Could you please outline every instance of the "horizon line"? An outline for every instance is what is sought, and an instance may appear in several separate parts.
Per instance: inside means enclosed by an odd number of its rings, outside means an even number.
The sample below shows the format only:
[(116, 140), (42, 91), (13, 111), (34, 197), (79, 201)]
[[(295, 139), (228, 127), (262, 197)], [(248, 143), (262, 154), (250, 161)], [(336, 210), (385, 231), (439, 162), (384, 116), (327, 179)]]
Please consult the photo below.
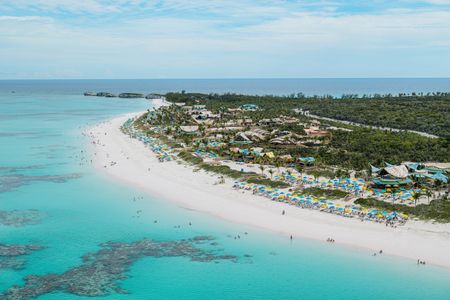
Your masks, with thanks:
[(214, 77), (210, 78), (200, 77), (190, 77), (158, 78), (28, 78), (6, 79), (0, 78), (0, 81), (45, 81), (72, 80), (76, 81), (93, 80), (288, 80), (299, 79), (303, 80), (326, 79), (450, 79), (450, 77), (414, 77), (391, 77), (386, 77), (221, 77)]

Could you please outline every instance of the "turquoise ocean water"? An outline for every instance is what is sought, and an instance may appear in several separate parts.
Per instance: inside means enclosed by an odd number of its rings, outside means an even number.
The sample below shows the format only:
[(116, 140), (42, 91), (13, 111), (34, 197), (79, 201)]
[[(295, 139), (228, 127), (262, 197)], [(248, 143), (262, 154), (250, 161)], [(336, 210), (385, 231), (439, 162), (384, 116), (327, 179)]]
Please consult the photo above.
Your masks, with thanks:
[[(66, 285), (85, 286), (94, 279), (100, 288), (96, 297), (105, 299), (450, 299), (450, 270), (431, 266), (419, 267), (412, 261), (386, 256), (372, 257), (368, 251), (347, 248), (297, 238), (292, 242), (285, 237), (241, 225), (228, 223), (193, 211), (185, 210), (123, 185), (94, 170), (86, 156), (87, 139), (80, 134), (83, 128), (122, 113), (143, 110), (149, 107), (149, 103), (142, 100), (109, 99), (81, 96), (83, 90), (99, 90), (92, 81), (13, 82), (1, 81), (0, 86), (0, 245), (33, 245), (41, 248), (18, 255), (0, 250), (0, 294), (15, 285), (24, 286), (26, 276), (35, 275), (44, 280), (12, 299), (30, 299), (31, 293), (64, 277), (66, 288), (58, 287), (51, 288), (36, 299), (93, 299), (70, 290)], [(245, 82), (235, 81), (212, 82), (180, 81), (148, 82), (136, 81), (101, 81), (101, 90), (118, 91), (164, 92), (170, 90), (195, 90), (202, 85), (202, 91), (221, 92), (226, 89), (239, 92), (285, 94), (302, 91), (308, 93), (307, 82), (300, 89), (297, 82), (283, 82), (284, 89), (267, 90), (267, 82), (252, 82), (249, 89), (245, 90)], [(84, 271), (89, 262), (83, 262), (82, 256), (107, 249), (104, 243), (111, 241), (127, 245), (144, 239), (154, 240), (157, 251), (137, 257), (123, 269), (118, 268), (105, 275), (100, 276)], [(366, 82), (363, 87), (352, 82), (327, 84), (325, 80), (321, 86), (331, 94), (366, 90), (372, 84), (375, 92), (389, 92), (392, 82), (380, 90), (376, 90), (377, 83)], [(443, 91), (448, 81), (426, 82), (423, 91)], [(210, 236), (215, 239), (199, 245), (191, 239), (197, 236)], [(101, 263), (112, 265), (112, 256), (101, 252)], [(171, 251), (172, 243), (185, 239), (186, 244)], [(199, 252), (185, 254), (188, 246), (195, 247)], [(109, 287), (115, 284), (127, 292), (115, 291)], [(127, 247), (122, 254), (129, 255), (133, 249)], [(341, 85), (341, 90), (333, 89), (334, 85)], [(55, 277), (41, 277), (55, 273)], [(29, 220), (24, 222), (24, 211)], [(318, 88), (316, 81), (311, 90)]]

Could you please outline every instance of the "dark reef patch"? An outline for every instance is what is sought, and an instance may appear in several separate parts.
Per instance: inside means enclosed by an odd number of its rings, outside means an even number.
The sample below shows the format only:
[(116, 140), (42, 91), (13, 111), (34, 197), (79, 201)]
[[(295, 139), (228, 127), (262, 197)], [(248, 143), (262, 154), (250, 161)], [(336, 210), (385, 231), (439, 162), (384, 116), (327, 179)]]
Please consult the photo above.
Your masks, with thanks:
[(37, 132), (31, 131), (22, 131), (18, 132), (0, 132), (0, 138), (9, 137), (13, 137), (29, 139), (38, 139), (52, 137), (57, 137), (62, 135), (58, 134), (52, 134), (41, 132), (35, 131)]
[(45, 165), (32, 165), (28, 166), (10, 166), (4, 167), (6, 166), (0, 166), (0, 173), (15, 173), (20, 171), (31, 170), (42, 169), (47, 166)]
[(88, 254), (82, 257), (83, 263), (61, 274), (33, 275), (26, 276), (24, 285), (16, 285), (0, 294), (0, 298), (6, 300), (20, 300), (31, 299), (54, 292), (63, 292), (81, 296), (93, 297), (110, 295), (112, 293), (127, 293), (116, 282), (128, 278), (126, 274), (133, 263), (145, 257), (161, 258), (166, 257), (185, 257), (198, 262), (217, 262), (221, 260), (228, 260), (236, 262), (238, 258), (232, 255), (219, 255), (217, 250), (208, 250), (203, 249), (197, 246), (210, 243), (214, 238), (207, 236), (199, 236), (195, 238), (175, 241), (157, 241), (145, 239), (129, 243), (108, 242), (101, 245), (101, 249), (97, 252)]
[(26, 260), (20, 257), (31, 253), (34, 251), (41, 250), (43, 247), (39, 245), (23, 245), (1, 244), (0, 242), (0, 269), (10, 269), (19, 270), (25, 267)]
[(46, 214), (34, 209), (28, 210), (20, 210), (4, 211), (0, 210), (0, 225), (20, 227), (21, 226), (36, 224), (40, 222), (46, 215)]
[(8, 257), (9, 258), (0, 258), (0, 270), (3, 269), (7, 269), (20, 270), (24, 268), (26, 264), (26, 260), (25, 259), (21, 259)]
[(60, 175), (50, 175), (36, 176), (18, 175), (4, 176), (0, 176), (0, 193), (9, 191), (24, 185), (30, 184), (34, 182), (41, 181), (51, 182), (58, 183), (63, 183), (73, 179), (81, 178), (81, 174), (73, 173), (74, 174)]
[(0, 257), (8, 257), (25, 255), (29, 254), (34, 251), (42, 249), (42, 247), (38, 245), (18, 245), (4, 244), (0, 244)]

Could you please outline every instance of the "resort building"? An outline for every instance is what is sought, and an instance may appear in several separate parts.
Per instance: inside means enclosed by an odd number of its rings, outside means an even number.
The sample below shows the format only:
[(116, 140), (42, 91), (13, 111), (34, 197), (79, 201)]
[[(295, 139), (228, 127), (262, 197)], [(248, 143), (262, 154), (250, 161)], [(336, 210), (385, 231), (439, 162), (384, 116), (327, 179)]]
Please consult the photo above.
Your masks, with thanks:
[(198, 134), (199, 126), (180, 126), (180, 134), (189, 135), (196, 135)]
[(309, 110), (304, 110), (301, 108), (297, 108), (293, 109), (294, 112), (300, 114), (300, 115), (309, 116), (310, 114)]
[(194, 111), (201, 111), (206, 110), (206, 105), (194, 105), (193, 108)]
[(329, 132), (325, 130), (321, 130), (319, 127), (315, 126), (310, 126), (312, 127), (306, 128), (304, 130), (307, 136), (312, 137), (324, 137), (329, 136)]
[(441, 164), (439, 167), (432, 163), (425, 163), (405, 162), (397, 166), (386, 163), (386, 167), (382, 168), (378, 168), (371, 165), (371, 170), (373, 175), (378, 176), (373, 181), (375, 185), (382, 186), (400, 186), (414, 183), (412, 179), (417, 180), (421, 179), (433, 181), (439, 181), (444, 183), (448, 183), (448, 176), (445, 175), (445, 165)]
[(243, 111), (241, 110), (243, 109), (237, 108), (228, 108), (227, 111), (232, 114), (238, 113)]
[(260, 108), (257, 105), (253, 104), (244, 104), (240, 106), (241, 109), (245, 111), (256, 111)]

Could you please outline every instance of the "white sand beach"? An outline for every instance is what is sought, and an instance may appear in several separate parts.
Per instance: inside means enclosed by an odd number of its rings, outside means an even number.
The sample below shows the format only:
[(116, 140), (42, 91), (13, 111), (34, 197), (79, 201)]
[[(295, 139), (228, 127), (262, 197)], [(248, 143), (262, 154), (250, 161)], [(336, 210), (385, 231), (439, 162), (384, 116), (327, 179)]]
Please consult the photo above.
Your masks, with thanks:
[(143, 113), (141, 112), (121, 116), (88, 129), (87, 134), (92, 138), (92, 160), (98, 168), (116, 179), (143, 190), (158, 198), (172, 202), (184, 208), (206, 213), (225, 220), (257, 227), (283, 235), (288, 239), (291, 234), (294, 238), (301, 237), (326, 242), (326, 238), (334, 238), (335, 244), (366, 249), (368, 254), (382, 250), (385, 255), (392, 255), (412, 259), (411, 263), (416, 263), (417, 259), (423, 260), (428, 264), (433, 264), (450, 268), (450, 224), (436, 224), (414, 221), (407, 222), (405, 226), (394, 228), (372, 222), (363, 222), (317, 211), (298, 208), (284, 203), (274, 202), (260, 196), (255, 196), (250, 192), (237, 191), (232, 188), (233, 180), (228, 178), (224, 184), (217, 184), (218, 176), (201, 171), (193, 172), (194, 168), (174, 161), (161, 163), (151, 151), (140, 142), (122, 133), (119, 127), (129, 118)]

